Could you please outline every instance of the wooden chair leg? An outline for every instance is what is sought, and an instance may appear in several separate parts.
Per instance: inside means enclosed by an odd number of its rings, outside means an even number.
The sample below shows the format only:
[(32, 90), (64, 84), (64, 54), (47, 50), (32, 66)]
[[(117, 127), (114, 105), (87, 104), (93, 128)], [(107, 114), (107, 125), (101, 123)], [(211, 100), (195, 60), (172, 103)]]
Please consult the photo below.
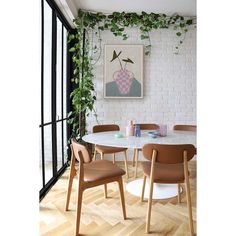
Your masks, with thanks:
[(73, 179), (74, 179), (75, 174), (74, 172), (76, 171), (70, 170), (70, 174), (68, 183), (68, 187), (66, 199), (66, 205), (65, 210), (68, 211), (69, 207), (69, 205), (71, 193), (73, 183)]
[[(107, 196), (107, 184), (104, 184), (104, 197), (106, 200)], [(101, 153), (101, 160), (104, 160), (104, 153)]]
[(75, 236), (78, 236), (79, 234), (80, 221), (81, 213), (82, 202), (83, 190), (81, 187), (81, 185), (79, 182), (78, 191), (77, 207), (76, 212), (76, 232)]
[(133, 168), (135, 165), (136, 151), (136, 149), (134, 149), (132, 163)]
[(72, 152), (71, 163), (70, 167), (70, 171), (68, 183), (68, 187), (66, 199), (66, 203), (65, 210), (68, 211), (70, 199), (71, 193), (72, 188), (73, 180), (76, 174), (75, 165), (75, 157), (73, 155), (73, 150)]
[(113, 164), (115, 164), (115, 152), (113, 155)]
[(157, 155), (157, 151), (155, 150), (153, 150), (152, 156), (152, 160), (150, 176), (150, 186), (148, 202), (147, 221), (146, 219), (146, 233), (149, 233), (150, 229), (151, 212), (152, 202), (153, 189), (154, 175), (155, 164)]
[(137, 173), (138, 163), (138, 159), (139, 151), (140, 150), (136, 149), (136, 152), (135, 157), (136, 155), (135, 162), (135, 172), (134, 177), (137, 178)]
[(190, 228), (191, 236), (194, 236), (194, 229), (192, 215), (192, 209), (191, 198), (190, 187), (189, 180), (188, 176), (185, 180), (186, 192), (187, 202), (188, 210), (189, 220), (189, 224)]
[(118, 180), (120, 195), (121, 204), (122, 208), (123, 218), (125, 221), (126, 217), (126, 213), (125, 202), (124, 193), (123, 182), (122, 177)]
[(96, 156), (97, 152), (95, 148), (94, 153), (93, 159), (96, 160)]
[(150, 228), (151, 212), (152, 203), (153, 187), (153, 180), (150, 179), (150, 188), (149, 192), (148, 207), (147, 215), (146, 226), (146, 233), (149, 233), (150, 232)]
[(128, 152), (124, 151), (124, 156), (125, 168), (127, 176), (128, 179), (129, 177), (128, 169), (127, 158), (127, 153)]
[(181, 203), (181, 186), (179, 182), (178, 185), (178, 203)]
[(143, 178), (143, 184), (142, 188), (141, 201), (142, 203), (144, 200), (144, 196), (146, 181), (146, 175), (144, 175)]
[(186, 190), (187, 204), (188, 208), (189, 222), (190, 229), (191, 235), (192, 236), (194, 235), (194, 229), (192, 215), (192, 208), (191, 199), (190, 186), (189, 179), (188, 168), (187, 155), (187, 151), (184, 151), (184, 167), (185, 183)]
[(106, 200), (107, 196), (107, 184), (104, 184), (104, 197)]

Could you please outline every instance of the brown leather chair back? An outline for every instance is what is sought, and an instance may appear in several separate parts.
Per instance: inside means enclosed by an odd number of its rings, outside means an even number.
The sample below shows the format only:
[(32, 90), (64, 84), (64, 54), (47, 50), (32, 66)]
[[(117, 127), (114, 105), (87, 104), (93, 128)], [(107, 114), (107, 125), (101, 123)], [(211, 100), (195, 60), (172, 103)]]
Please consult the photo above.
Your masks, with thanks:
[(112, 131), (119, 131), (120, 129), (118, 125), (112, 124), (108, 124), (104, 125), (95, 125), (93, 128), (93, 133), (101, 132)]
[(73, 154), (71, 155), (75, 155), (75, 157), (79, 162), (83, 163), (87, 163), (91, 162), (92, 159), (91, 158), (86, 147), (80, 144), (74, 139), (71, 140), (72, 144), (72, 146)]
[(172, 164), (183, 163), (183, 152), (187, 150), (187, 161), (191, 160), (196, 153), (196, 148), (191, 144), (168, 145), (167, 145), (168, 144), (145, 144), (142, 149), (144, 157), (149, 160), (152, 160), (152, 156), (153, 150), (157, 150), (157, 162), (168, 164)]
[(153, 123), (147, 124), (149, 123), (145, 124), (137, 124), (140, 125), (140, 129), (143, 130), (157, 130), (159, 127), (159, 125)]
[(172, 128), (175, 130), (188, 131), (195, 131), (196, 133), (197, 127), (196, 125), (176, 125)]

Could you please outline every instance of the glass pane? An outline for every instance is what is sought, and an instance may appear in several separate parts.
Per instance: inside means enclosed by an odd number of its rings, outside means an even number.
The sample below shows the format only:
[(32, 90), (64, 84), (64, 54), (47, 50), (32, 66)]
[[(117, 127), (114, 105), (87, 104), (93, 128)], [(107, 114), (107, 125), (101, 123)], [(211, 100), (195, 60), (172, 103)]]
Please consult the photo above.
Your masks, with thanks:
[(67, 157), (67, 141), (68, 143), (67, 136), (67, 121), (65, 121), (67, 120), (63, 121), (63, 138), (64, 152), (64, 163), (66, 163)]
[(62, 153), (62, 122), (58, 122), (57, 125), (57, 170), (58, 170), (63, 166)]
[(67, 85), (67, 31), (65, 27), (63, 27), (63, 118), (66, 118), (67, 116)]
[(52, 11), (46, 1), (44, 1), (44, 52), (44, 59), (43, 57), (44, 64), (43, 62), (44, 69), (43, 73), (44, 79), (44, 84), (43, 88), (44, 92), (43, 97), (44, 95), (44, 123), (50, 122), (51, 120), (51, 65), (52, 41)]
[(45, 167), (45, 185), (53, 176), (52, 151), (52, 126), (50, 125), (46, 125), (48, 126), (44, 126), (44, 149)]
[(59, 119), (63, 118), (62, 117), (62, 25), (61, 21), (57, 18), (57, 57), (56, 62), (57, 60), (56, 68), (56, 72), (57, 78), (56, 82), (57, 86), (56, 90), (57, 98), (56, 97), (57, 103), (56, 101), (57, 109), (57, 114), (56, 118)]

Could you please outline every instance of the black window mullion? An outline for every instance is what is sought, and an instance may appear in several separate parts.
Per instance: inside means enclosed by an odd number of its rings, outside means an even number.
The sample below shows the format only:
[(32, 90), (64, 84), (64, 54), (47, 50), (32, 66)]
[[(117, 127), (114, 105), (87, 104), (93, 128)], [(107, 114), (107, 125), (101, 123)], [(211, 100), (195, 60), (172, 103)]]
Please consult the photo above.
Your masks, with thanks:
[(52, 97), (51, 101), (52, 113), (51, 111), (52, 121), (52, 146), (53, 156), (52, 154), (53, 160), (53, 176), (54, 178), (57, 174), (57, 132), (56, 127), (57, 129), (56, 118), (56, 67), (57, 43), (57, 23), (56, 14), (55, 10), (53, 10), (52, 17), (52, 71), (51, 79), (52, 77), (52, 88), (51, 92)]
[[(63, 101), (64, 103), (64, 93), (63, 95), (64, 89), (64, 85), (63, 80), (64, 76), (63, 72), (64, 74), (64, 28), (62, 24), (62, 36), (61, 34), (62, 39), (62, 43), (61, 47), (62, 49), (61, 53), (62, 52), (61, 56), (62, 60), (61, 67), (61, 85), (62, 83), (61, 90), (61, 116), (62, 120), (64, 117), (63, 116), (64, 106)], [(61, 131), (62, 137), (62, 165), (64, 165), (64, 122), (62, 121), (62, 127), (61, 125), (62, 133)]]
[[(42, 0), (41, 9), (42, 13), (41, 22), (41, 124), (43, 124), (44, 120), (44, 100), (43, 96), (44, 92), (43, 88), (44, 86), (44, 0)], [(40, 136), (41, 141), (41, 145), (42, 167), (42, 178), (43, 188), (45, 185), (45, 169), (44, 144), (44, 129), (45, 128), (41, 127), (41, 138)]]

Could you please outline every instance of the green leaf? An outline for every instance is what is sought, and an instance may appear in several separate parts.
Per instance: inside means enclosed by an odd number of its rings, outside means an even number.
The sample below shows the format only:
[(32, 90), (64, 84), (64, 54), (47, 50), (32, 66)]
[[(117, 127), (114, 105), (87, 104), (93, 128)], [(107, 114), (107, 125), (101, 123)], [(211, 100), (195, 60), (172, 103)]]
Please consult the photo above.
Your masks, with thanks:
[(142, 35), (141, 36), (141, 40), (148, 39), (149, 37), (150, 36)]
[(191, 25), (193, 22), (193, 20), (191, 19), (187, 20), (186, 23), (187, 25)]
[(68, 114), (68, 118), (69, 117), (71, 116), (73, 112), (71, 110)]
[(73, 47), (69, 49), (69, 52), (75, 52), (76, 49)]
[(181, 36), (181, 32), (177, 32), (176, 34), (179, 38)]

